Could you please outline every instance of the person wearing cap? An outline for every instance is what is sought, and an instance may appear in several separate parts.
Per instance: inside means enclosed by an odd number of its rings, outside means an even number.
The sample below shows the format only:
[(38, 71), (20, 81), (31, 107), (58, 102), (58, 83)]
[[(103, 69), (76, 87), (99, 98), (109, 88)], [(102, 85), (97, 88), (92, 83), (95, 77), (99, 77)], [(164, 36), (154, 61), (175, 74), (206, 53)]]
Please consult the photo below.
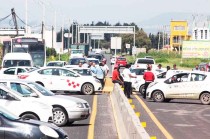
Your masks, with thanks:
[(143, 78), (145, 81), (145, 86), (144, 84), (145, 90), (143, 93), (145, 94), (143, 94), (143, 98), (146, 99), (146, 91), (148, 87), (151, 82), (154, 82), (155, 78), (154, 73), (150, 70), (152, 70), (150, 66), (149, 67), (148, 65), (147, 70), (148, 71), (144, 72)]
[(114, 70), (112, 74), (112, 82), (114, 83), (118, 83), (122, 86), (124, 86), (124, 84), (119, 75), (120, 74), (119, 71), (119, 67), (117, 64), (115, 67), (114, 65)]
[(124, 93), (126, 97), (127, 95), (127, 98), (131, 98), (130, 95), (132, 92), (131, 93), (132, 89), (131, 78), (137, 78), (137, 76), (133, 76), (131, 73), (129, 68), (132, 66), (129, 64), (128, 63), (123, 71), (124, 83)]

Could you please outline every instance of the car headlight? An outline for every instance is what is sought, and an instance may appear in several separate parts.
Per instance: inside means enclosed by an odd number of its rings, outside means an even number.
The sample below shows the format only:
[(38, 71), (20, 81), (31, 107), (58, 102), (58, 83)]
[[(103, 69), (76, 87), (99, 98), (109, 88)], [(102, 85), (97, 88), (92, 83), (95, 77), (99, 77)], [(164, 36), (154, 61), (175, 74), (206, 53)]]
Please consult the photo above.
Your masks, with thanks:
[(84, 107), (83, 103), (78, 102), (77, 104), (77, 108), (84, 108)]
[(54, 138), (58, 138), (59, 136), (57, 132), (53, 129), (49, 127), (44, 125), (40, 125), (39, 128), (42, 133), (47, 136), (50, 137)]
[(101, 82), (97, 79), (94, 80), (98, 83), (99, 83)]

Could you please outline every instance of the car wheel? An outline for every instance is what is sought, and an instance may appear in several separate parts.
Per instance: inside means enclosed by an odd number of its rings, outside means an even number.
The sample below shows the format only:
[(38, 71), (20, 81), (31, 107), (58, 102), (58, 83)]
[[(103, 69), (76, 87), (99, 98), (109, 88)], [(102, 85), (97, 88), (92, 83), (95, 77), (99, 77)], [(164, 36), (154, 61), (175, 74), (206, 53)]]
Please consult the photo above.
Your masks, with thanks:
[(210, 104), (210, 93), (203, 93), (200, 97), (200, 101), (203, 103), (201, 104), (208, 105)]
[(145, 89), (145, 85), (144, 84), (140, 86), (139, 91), (142, 95), (144, 95)]
[(164, 96), (162, 92), (160, 91), (155, 91), (152, 95), (153, 100), (157, 102), (163, 102), (164, 100)]
[(68, 118), (66, 112), (62, 109), (58, 107), (57, 107), (53, 109), (53, 123), (58, 126), (62, 126), (66, 124), (68, 122)]
[(36, 115), (32, 114), (25, 114), (20, 117), (25, 120), (28, 119), (39, 120), (39, 119)]
[(94, 93), (94, 86), (90, 83), (87, 83), (83, 84), (81, 91), (84, 95), (90, 95)]

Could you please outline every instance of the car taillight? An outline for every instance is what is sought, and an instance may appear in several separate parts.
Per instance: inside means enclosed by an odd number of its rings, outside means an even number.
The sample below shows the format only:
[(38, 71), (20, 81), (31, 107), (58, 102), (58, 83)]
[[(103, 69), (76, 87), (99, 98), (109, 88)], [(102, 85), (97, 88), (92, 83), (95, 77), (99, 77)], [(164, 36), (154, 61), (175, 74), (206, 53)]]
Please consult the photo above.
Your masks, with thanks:
[(21, 79), (25, 79), (30, 75), (18, 75), (18, 78)]

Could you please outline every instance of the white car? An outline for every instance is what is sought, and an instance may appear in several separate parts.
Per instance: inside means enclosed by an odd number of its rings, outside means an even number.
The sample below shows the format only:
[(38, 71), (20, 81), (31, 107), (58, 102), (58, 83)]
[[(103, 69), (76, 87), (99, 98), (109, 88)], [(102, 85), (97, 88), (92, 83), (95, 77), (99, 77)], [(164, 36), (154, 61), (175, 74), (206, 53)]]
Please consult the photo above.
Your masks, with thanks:
[(13, 67), (5, 68), (1, 70), (0, 71), (0, 78), (5, 79), (17, 79), (18, 78), (18, 74), (21, 73), (23, 73), (31, 70), (35, 68), (31, 67), (26, 67), (22, 66), (24, 67), (19, 66), (17, 67)]
[(137, 58), (134, 64), (136, 66), (134, 67), (147, 68), (147, 65), (150, 64), (153, 66), (151, 67), (156, 67), (156, 65), (154, 64), (156, 64), (154, 59), (146, 58)]
[(52, 121), (52, 106), (42, 103), (33, 98), (31, 99), (27, 99), (29, 98), (25, 97), (17, 92), (9, 88), (2, 84), (0, 84), (0, 106), (9, 111), (13, 112), (16, 116), (21, 117), (24, 119), (34, 119), (46, 122)]
[(154, 83), (148, 87), (146, 94), (147, 94), (147, 98), (152, 99), (157, 102), (168, 101), (170, 101), (172, 99), (192, 99), (196, 100), (201, 99), (199, 100), (203, 103), (201, 104), (210, 104), (210, 84), (209, 79), (210, 81), (210, 75), (209, 73), (201, 72), (194, 72), (188, 71), (190, 72), (184, 72), (176, 74), (166, 80), (162, 82), (158, 82)]
[(77, 92), (81, 92), (84, 94), (92, 94), (96, 91), (100, 91), (102, 87), (100, 81), (92, 76), (85, 76), (81, 75), (74, 71), (69, 68), (59, 67), (46, 67), (30, 72), (19, 74), (19, 78), (21, 79), (25, 79), (36, 82), (37, 83), (45, 87), (50, 90), (55, 91), (64, 91)]
[(116, 58), (119, 56), (112, 56), (111, 59), (111, 65), (114, 65), (116, 61)]
[(98, 59), (94, 58), (88, 58), (86, 59), (90, 62), (93, 62), (97, 65), (99, 65), (100, 61)]
[(27, 97), (32, 97), (36, 98), (37, 101), (50, 105), (53, 107), (53, 122), (58, 126), (62, 126), (66, 124), (68, 121), (68, 123), (72, 123), (75, 121), (83, 120), (88, 118), (90, 114), (91, 110), (88, 102), (82, 99), (74, 97), (62, 95), (56, 95), (42, 86), (36, 83), (30, 81), (24, 80), (16, 80), (5, 79), (1, 80), (0, 79), (0, 83), (2, 83), (6, 85), (10, 88), (18, 92), (24, 96)]

